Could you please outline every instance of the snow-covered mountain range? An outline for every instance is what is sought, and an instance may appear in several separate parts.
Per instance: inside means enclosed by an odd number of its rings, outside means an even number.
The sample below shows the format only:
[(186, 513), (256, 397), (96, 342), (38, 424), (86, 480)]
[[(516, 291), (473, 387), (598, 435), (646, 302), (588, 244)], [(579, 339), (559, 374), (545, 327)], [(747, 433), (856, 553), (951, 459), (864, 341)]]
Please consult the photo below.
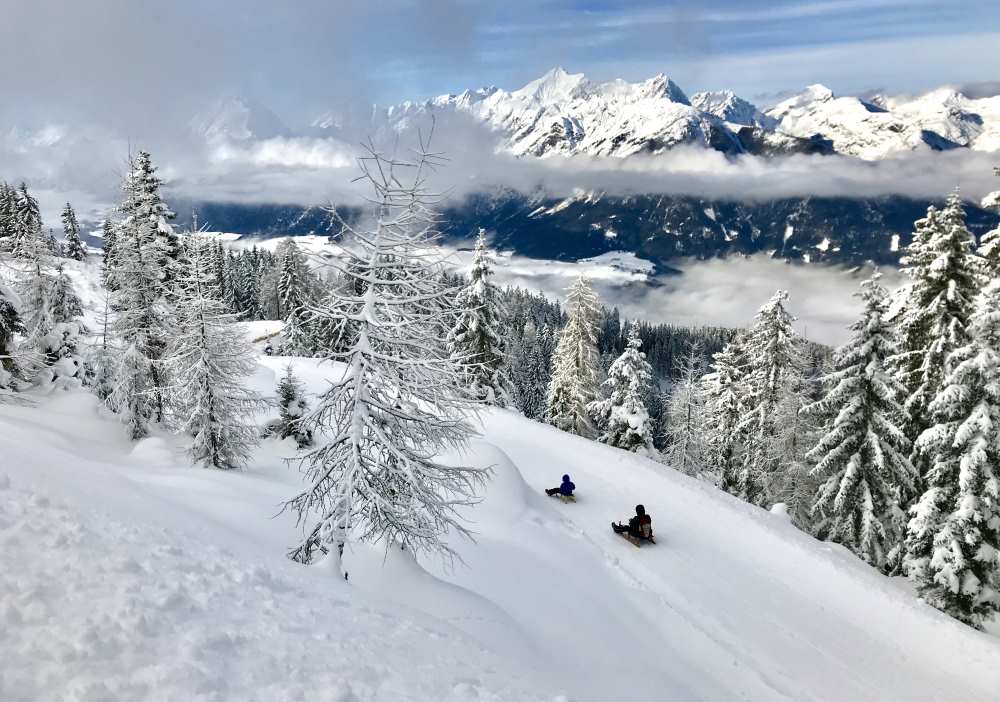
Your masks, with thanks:
[[(683, 144), (693, 144), (729, 153), (775, 154), (793, 152), (835, 152), (872, 160), (914, 150), (964, 148), (988, 151), (1000, 150), (1000, 96), (970, 98), (953, 88), (941, 88), (917, 97), (839, 96), (823, 85), (812, 85), (796, 95), (763, 110), (730, 91), (699, 92), (690, 96), (663, 73), (636, 84), (618, 80), (599, 84), (558, 67), (515, 91), (489, 87), (373, 109), (366, 130), (404, 130), (433, 114), (461, 113), (495, 132), (499, 149), (521, 156), (577, 155), (625, 157), (640, 153), (657, 154)], [(191, 122), (193, 127), (207, 138), (260, 139), (288, 132), (266, 107), (231, 98)], [(333, 111), (316, 116), (303, 132), (313, 136), (343, 136), (347, 119)]]

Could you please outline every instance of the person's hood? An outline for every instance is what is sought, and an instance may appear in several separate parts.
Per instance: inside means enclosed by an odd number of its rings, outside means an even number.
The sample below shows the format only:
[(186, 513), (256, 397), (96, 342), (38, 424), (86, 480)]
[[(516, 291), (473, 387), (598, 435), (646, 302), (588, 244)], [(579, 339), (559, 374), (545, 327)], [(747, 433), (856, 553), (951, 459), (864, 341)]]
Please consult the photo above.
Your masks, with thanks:
[(568, 474), (566, 474), (562, 476), (562, 482), (567, 483), (567, 482), (571, 482), (570, 477)]

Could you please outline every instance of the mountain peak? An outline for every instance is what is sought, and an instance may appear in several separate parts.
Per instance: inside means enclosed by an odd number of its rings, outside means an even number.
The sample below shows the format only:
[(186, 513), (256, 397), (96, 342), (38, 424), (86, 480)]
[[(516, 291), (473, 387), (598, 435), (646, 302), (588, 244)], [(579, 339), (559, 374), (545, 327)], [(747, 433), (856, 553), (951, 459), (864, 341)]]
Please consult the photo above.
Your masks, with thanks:
[(642, 97), (665, 97), (671, 101), (687, 105), (691, 104), (688, 98), (681, 88), (662, 72), (655, 76), (641, 83), (639, 87), (639, 92)]
[(739, 97), (732, 90), (697, 92), (691, 99), (691, 104), (698, 109), (730, 123), (751, 126), (758, 124), (762, 121), (762, 116), (754, 104)]
[(530, 82), (512, 94), (517, 98), (526, 99), (532, 99), (546, 105), (561, 102), (566, 102), (585, 95), (590, 87), (590, 83), (583, 73), (571, 74), (561, 67), (555, 67), (536, 80)]

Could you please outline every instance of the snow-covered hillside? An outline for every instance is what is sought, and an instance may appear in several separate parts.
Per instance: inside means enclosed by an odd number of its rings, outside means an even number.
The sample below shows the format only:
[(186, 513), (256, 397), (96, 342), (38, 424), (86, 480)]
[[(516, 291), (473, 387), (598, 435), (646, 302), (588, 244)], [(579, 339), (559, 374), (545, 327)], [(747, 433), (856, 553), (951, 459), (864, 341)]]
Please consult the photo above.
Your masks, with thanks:
[(776, 132), (806, 139), (818, 133), (831, 141), (836, 151), (872, 160), (919, 148), (947, 149), (965, 147), (986, 151), (1000, 150), (1000, 97), (970, 99), (953, 89), (943, 88), (915, 98), (892, 98), (877, 96), (868, 100), (847, 96), (838, 97), (827, 87), (813, 84), (799, 94), (779, 103), (765, 113), (777, 124)]
[[(972, 99), (952, 88), (942, 88), (917, 97), (838, 97), (827, 87), (817, 84), (763, 112), (731, 91), (698, 92), (689, 100), (684, 91), (663, 73), (637, 84), (618, 80), (602, 83), (593, 83), (584, 76), (556, 68), (513, 92), (492, 87), (439, 96), (422, 102), (406, 102), (373, 112), (378, 126), (403, 131), (430, 114), (451, 111), (466, 114), (498, 133), (499, 148), (517, 155), (548, 156), (557, 154), (625, 157), (640, 153), (659, 153), (685, 143), (728, 152), (775, 153), (826, 149), (871, 160), (917, 149), (944, 149), (965, 147), (986, 151), (1000, 150), (1000, 96)], [(311, 125), (321, 133), (337, 133), (340, 121), (322, 114)]]
[[(672, 700), (987, 700), (1000, 688), (1000, 640), (964, 626), (923, 604), (839, 547), (816, 542), (785, 521), (662, 466), (498, 410), (483, 417), (482, 436), (471, 444), (471, 461), (494, 470), (483, 502), (468, 512), (478, 543), (455, 543), (466, 564), (451, 568), (353, 544), (345, 556), (349, 584), (323, 569), (294, 565), (283, 554), (298, 536), (292, 518), (278, 509), (297, 487), (298, 474), (281, 459), (295, 450), (288, 443), (262, 445), (248, 471), (236, 473), (192, 468), (175, 437), (153, 437), (131, 445), (119, 424), (85, 393), (41, 397), (36, 407), (0, 407), (4, 454), (0, 469), (0, 531), (4, 568), (0, 570), (0, 699), (12, 702), (43, 699), (390, 700), (610, 700), (634, 695)], [(312, 360), (262, 357), (254, 385), (269, 393), (287, 361), (314, 392), (332, 371)], [(652, 513), (659, 543), (638, 549), (610, 532), (609, 521), (627, 516), (638, 501)], [(568, 470), (578, 486), (579, 502), (566, 505), (541, 493)]]

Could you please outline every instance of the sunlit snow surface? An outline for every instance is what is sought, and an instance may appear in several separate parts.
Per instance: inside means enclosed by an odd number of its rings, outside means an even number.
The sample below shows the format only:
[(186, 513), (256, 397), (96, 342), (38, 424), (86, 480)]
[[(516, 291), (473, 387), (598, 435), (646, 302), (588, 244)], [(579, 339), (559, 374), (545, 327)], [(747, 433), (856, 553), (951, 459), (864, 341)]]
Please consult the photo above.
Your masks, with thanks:
[[(245, 472), (224, 472), (191, 467), (181, 437), (157, 435), (133, 444), (93, 397), (81, 392), (38, 397), (34, 408), (0, 406), (0, 554), (0, 700), (189, 700), (488, 701), (531, 700), (602, 702), (638, 696), (658, 700), (989, 700), (1000, 690), (1000, 639), (971, 630), (917, 601), (904, 581), (888, 581), (838, 546), (819, 543), (793, 527), (784, 516), (755, 508), (660, 465), (501, 411), (487, 413), (464, 461), (494, 469), (482, 503), (467, 512), (478, 543), (452, 541), (465, 563), (453, 566), (353, 543), (344, 557), (350, 583), (325, 569), (296, 566), (283, 556), (300, 532), (279, 506), (300, 486), (290, 443), (265, 442)], [(287, 362), (314, 394), (338, 371), (314, 360), (262, 356), (252, 384), (268, 395)], [(652, 513), (658, 544), (638, 549), (611, 533), (609, 522), (627, 517), (639, 501)], [(565, 505), (542, 494), (568, 471), (578, 487), (577, 503)], [(245, 330), (252, 339), (274, 332), (277, 324), (259, 321)], [(96, 280), (97, 263), (74, 268), (75, 279)], [(84, 296), (89, 307), (100, 298), (92, 288)]]

